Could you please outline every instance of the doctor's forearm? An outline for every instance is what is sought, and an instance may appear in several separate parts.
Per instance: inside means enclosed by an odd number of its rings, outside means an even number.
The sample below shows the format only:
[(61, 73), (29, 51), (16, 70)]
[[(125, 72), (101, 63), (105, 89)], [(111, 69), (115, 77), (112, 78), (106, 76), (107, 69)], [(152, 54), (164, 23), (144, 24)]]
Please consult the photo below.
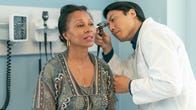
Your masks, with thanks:
[(173, 84), (167, 81), (163, 81), (148, 79), (136, 79), (138, 80), (133, 80), (131, 84), (131, 90), (133, 98), (133, 102), (136, 104), (144, 104), (159, 101), (165, 99), (169, 99), (167, 98), (173, 97), (179, 94), (179, 92), (180, 88), (179, 88)]

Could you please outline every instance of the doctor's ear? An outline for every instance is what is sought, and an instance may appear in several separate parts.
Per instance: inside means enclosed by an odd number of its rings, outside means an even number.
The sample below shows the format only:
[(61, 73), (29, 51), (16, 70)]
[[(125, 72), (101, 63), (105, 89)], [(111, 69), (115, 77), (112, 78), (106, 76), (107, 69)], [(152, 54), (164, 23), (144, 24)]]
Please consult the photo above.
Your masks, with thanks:
[(130, 9), (128, 12), (128, 14), (130, 14), (132, 16), (137, 16), (136, 11), (134, 9)]

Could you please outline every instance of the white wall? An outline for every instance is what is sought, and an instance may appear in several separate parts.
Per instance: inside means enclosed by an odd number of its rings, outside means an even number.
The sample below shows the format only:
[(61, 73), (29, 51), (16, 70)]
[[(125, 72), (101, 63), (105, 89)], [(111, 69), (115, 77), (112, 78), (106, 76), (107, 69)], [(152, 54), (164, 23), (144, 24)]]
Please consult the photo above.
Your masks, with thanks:
[(185, 14), (186, 18), (186, 32), (187, 32), (185, 40), (186, 47), (189, 55), (193, 70), (193, 71), (195, 74), (196, 77), (196, 56), (195, 58), (196, 54), (196, 30), (195, 25), (196, 27), (196, 11), (195, 13), (196, 7), (195, 8), (196, 1), (194, 0), (187, 0), (186, 3), (187, 7), (186, 5), (186, 13), (185, 11), (186, 15)]
[(185, 43), (186, 37), (186, 18), (187, 20), (186, 13), (186, 5), (187, 1), (186, 3), (187, 0), (168, 0), (167, 3), (167, 26), (174, 30)]

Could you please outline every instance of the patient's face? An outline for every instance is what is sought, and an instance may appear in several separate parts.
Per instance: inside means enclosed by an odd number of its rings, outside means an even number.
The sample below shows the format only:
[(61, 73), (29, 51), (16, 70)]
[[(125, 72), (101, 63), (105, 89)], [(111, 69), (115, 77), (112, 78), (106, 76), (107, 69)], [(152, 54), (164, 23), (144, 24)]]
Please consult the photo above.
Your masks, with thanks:
[(68, 16), (67, 26), (67, 30), (68, 31), (64, 32), (64, 37), (68, 37), (67, 38), (70, 42), (71, 43), (70, 46), (77, 46), (85, 48), (91, 47), (93, 45), (94, 41), (94, 40), (96, 29), (95, 27), (92, 19), (88, 12), (84, 11), (76, 11), (72, 13)]

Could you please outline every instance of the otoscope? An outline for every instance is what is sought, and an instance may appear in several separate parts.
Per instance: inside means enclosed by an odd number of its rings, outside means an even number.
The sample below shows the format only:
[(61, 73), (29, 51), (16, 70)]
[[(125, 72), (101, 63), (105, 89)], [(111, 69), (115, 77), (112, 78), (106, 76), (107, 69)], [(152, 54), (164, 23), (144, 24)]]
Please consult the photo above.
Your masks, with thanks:
[(46, 22), (48, 19), (49, 18), (48, 11), (43, 11), (42, 14), (42, 18), (44, 22), (44, 41), (45, 49), (46, 61), (48, 60), (47, 53), (47, 26)]
[[(43, 11), (42, 14), (42, 18), (44, 22), (44, 42), (45, 48), (46, 62), (48, 60), (47, 55), (47, 26), (46, 21), (48, 20), (49, 16), (48, 15), (48, 11)], [(39, 63), (39, 74), (41, 72), (42, 64), (42, 60), (41, 49), (42, 51), (41, 46), (41, 42), (39, 42), (39, 50), (40, 54)]]
[[(103, 34), (103, 28), (107, 26), (107, 22), (105, 21), (99, 23), (97, 24), (98, 28), (97, 26), (98, 30), (98, 33), (101, 37)], [(97, 56), (99, 56), (100, 49), (100, 45), (98, 45), (97, 50)]]

